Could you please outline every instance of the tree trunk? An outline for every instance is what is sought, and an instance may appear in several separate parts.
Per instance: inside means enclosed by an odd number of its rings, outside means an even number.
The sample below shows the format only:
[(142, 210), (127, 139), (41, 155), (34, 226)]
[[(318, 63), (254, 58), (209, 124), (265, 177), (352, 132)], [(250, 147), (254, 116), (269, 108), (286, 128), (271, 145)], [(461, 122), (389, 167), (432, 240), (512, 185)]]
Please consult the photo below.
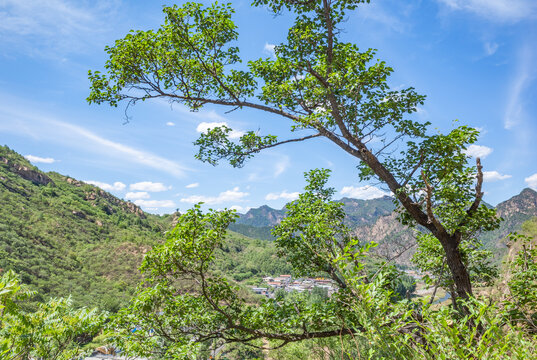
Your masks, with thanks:
[(446, 254), (446, 260), (454, 281), (456, 297), (466, 299), (473, 295), (469, 272), (468, 271), (462, 260), (461, 254), (456, 241), (452, 236), (448, 238), (439, 238), (440, 241)]

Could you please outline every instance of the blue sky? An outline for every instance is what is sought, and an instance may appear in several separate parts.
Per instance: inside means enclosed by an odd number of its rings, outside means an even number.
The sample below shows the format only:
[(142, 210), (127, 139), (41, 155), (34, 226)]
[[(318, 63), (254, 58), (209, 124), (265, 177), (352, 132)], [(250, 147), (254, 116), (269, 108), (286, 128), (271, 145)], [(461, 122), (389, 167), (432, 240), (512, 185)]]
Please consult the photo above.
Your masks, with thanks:
[[(88, 69), (100, 70), (107, 58), (103, 48), (133, 29), (156, 29), (163, 21), (162, 6), (171, 2), (137, 1), (0, 0), (0, 142), (26, 156), (44, 171), (54, 171), (97, 184), (121, 198), (132, 200), (150, 212), (169, 213), (177, 208), (184, 211), (200, 200), (213, 208), (236, 207), (240, 212), (265, 204), (279, 209), (303, 188), (303, 172), (316, 167), (327, 167), (334, 171), (330, 183), (338, 192), (336, 197), (373, 198), (386, 193), (377, 186), (358, 182), (355, 160), (325, 141), (316, 139), (309, 143), (293, 144), (262, 153), (238, 170), (224, 164), (215, 167), (194, 160), (196, 150), (192, 144), (202, 130), (216, 123), (226, 123), (238, 132), (259, 129), (262, 134), (286, 134), (290, 124), (280, 119), (250, 111), (225, 113), (225, 109), (210, 107), (193, 114), (181, 106), (160, 102), (139, 103), (128, 111), (132, 121), (124, 125), (124, 109), (86, 104), (85, 99), (89, 94)], [(389, 83), (394, 87), (413, 86), (428, 99), (417, 115), (442, 130), (450, 130), (454, 119), (482, 130), (478, 143), (471, 150), (471, 154), (481, 156), (485, 172), (485, 201), (495, 204), (516, 194), (526, 187), (537, 189), (537, 66), (537, 2), (533, 0), (374, 0), (350, 15), (343, 36), (363, 48), (376, 47), (379, 56), (396, 70)], [(246, 59), (271, 56), (271, 46), (283, 40), (291, 19), (285, 16), (275, 17), (263, 8), (251, 8), (248, 1), (232, 1), (236, 11), (234, 19), (239, 26), (241, 55)]]

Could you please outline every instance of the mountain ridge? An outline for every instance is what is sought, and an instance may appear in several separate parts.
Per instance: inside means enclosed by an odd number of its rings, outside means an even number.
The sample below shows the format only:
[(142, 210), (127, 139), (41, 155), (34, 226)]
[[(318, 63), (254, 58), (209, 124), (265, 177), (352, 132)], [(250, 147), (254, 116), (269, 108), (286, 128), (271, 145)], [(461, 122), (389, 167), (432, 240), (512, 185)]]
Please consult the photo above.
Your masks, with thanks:
[[(387, 258), (390, 258), (406, 249), (408, 249), (397, 260), (400, 265), (410, 265), (410, 259), (415, 249), (411, 246), (414, 239), (413, 231), (400, 224), (394, 211), (395, 206), (393, 197), (385, 196), (381, 198), (366, 200), (345, 197), (337, 201), (343, 202), (343, 207), (347, 215), (345, 219), (346, 224), (351, 228), (355, 236), (364, 241), (375, 241), (379, 245), (373, 250)], [(521, 230), (521, 225), (526, 221), (537, 216), (537, 191), (530, 188), (524, 188), (520, 193), (500, 203), (496, 207), (499, 216), (503, 219), (499, 229), (478, 235), (485, 247), (495, 252), (495, 261), (499, 261), (508, 252), (504, 240), (508, 233)], [(239, 214), (240, 218), (237, 223), (242, 225), (234, 228), (238, 233), (264, 235), (265, 239), (271, 240), (270, 228), (280, 222), (285, 213), (285, 207), (279, 210), (264, 205), (259, 208), (250, 209), (246, 214)], [(269, 220), (265, 219), (262, 226), (249, 225), (263, 222), (255, 217), (259, 214), (269, 214)], [(245, 217), (248, 221), (242, 221)]]

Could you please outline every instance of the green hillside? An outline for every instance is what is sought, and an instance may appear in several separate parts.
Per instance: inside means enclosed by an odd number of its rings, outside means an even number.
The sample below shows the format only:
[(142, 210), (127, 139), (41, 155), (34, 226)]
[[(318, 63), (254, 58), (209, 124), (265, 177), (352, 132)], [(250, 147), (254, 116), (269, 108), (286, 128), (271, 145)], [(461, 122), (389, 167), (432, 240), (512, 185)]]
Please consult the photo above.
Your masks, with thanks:
[(24, 283), (32, 285), (43, 298), (72, 295), (76, 305), (95, 305), (114, 310), (128, 298), (140, 279), (137, 269), (144, 252), (163, 237), (164, 231), (170, 226), (171, 217), (161, 217), (144, 213), (140, 208), (129, 202), (125, 202), (96, 187), (56, 173), (42, 173), (24, 158), (6, 147), (0, 147), (0, 257), (0, 268), (13, 270), (21, 276)]
[[(142, 277), (137, 269), (145, 253), (154, 245), (165, 240), (165, 232), (171, 228), (178, 214), (159, 216), (146, 213), (133, 203), (121, 200), (95, 186), (53, 172), (43, 173), (20, 155), (6, 147), (0, 146), (0, 267), (3, 271), (11, 269), (21, 276), (23, 282), (38, 290), (39, 296), (35, 301), (42, 301), (52, 297), (63, 297), (71, 295), (77, 306), (97, 306), (109, 310), (116, 310), (130, 298)], [(230, 231), (228, 246), (222, 249), (217, 266), (222, 273), (237, 281), (257, 283), (262, 276), (288, 272), (289, 268), (285, 261), (278, 259), (272, 243), (253, 239)]]

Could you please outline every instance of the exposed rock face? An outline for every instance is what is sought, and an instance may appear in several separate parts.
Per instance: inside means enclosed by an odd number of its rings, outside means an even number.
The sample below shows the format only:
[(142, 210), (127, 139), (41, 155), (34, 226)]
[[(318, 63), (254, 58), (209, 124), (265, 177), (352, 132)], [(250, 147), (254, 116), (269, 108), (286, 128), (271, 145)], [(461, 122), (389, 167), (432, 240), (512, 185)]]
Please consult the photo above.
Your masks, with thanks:
[(416, 244), (413, 231), (407, 227), (402, 225), (397, 219), (397, 214), (393, 212), (391, 214), (378, 217), (372, 225), (366, 225), (357, 227), (353, 232), (358, 239), (362, 241), (369, 242), (373, 241), (379, 244), (372, 251), (386, 259), (391, 259), (397, 257), (396, 263), (410, 265), (410, 260), (416, 249)]
[(77, 187), (79, 187), (83, 185), (83, 182), (69, 177), (67, 177), (66, 180), (68, 183)]
[(13, 163), (8, 159), (4, 157), (0, 157), (0, 161), (8, 166), (13, 173), (15, 173), (21, 177), (26, 180), (32, 181), (35, 185), (46, 185), (53, 182), (49, 177), (42, 173), (38, 171), (34, 170), (27, 166), (15, 163)]
[[(386, 258), (391, 258), (407, 249), (396, 261), (401, 264), (410, 265), (410, 260), (416, 249), (414, 231), (400, 224), (394, 211), (395, 206), (392, 198), (386, 196), (382, 198), (367, 200), (361, 200), (346, 198), (340, 200), (347, 215), (345, 223), (353, 230), (353, 234), (363, 241), (374, 241), (379, 244), (373, 251)], [(504, 219), (499, 229), (490, 232), (482, 233), (479, 237), (488, 249), (493, 249), (499, 260), (506, 252), (506, 247), (502, 240), (510, 232), (519, 230), (522, 223), (537, 215), (537, 191), (527, 188), (517, 195), (501, 203), (496, 207), (499, 216)], [(265, 228), (269, 229), (280, 222), (285, 215), (285, 209), (280, 210), (272, 209), (266, 205), (256, 209), (251, 209), (236, 222), (241, 226), (233, 225), (232, 230), (251, 236), (252, 228)]]
[(531, 216), (537, 216), (537, 192), (529, 188), (525, 188), (520, 194), (515, 196), (510, 199), (503, 202), (497, 205), (497, 211), (498, 215), (505, 219), (511, 217), (516, 214), (521, 214)]
[(266, 205), (260, 207), (255, 209), (251, 209), (245, 214), (240, 216), (237, 222), (238, 224), (242, 224), (249, 225), (257, 227), (274, 226), (281, 222), (285, 215), (285, 211), (273, 209)]
[[(93, 206), (97, 206), (101, 198), (112, 204), (119, 206), (124, 210), (137, 215), (138, 216), (143, 219), (146, 218), (145, 214), (141, 208), (135, 204), (129, 201), (124, 201), (97, 187), (96, 187), (89, 191), (85, 192), (85, 200), (92, 202)], [(103, 210), (109, 215), (115, 212), (110, 206), (103, 205)], [(74, 184), (76, 186), (81, 186), (82, 182), (74, 180), (81, 185)]]

